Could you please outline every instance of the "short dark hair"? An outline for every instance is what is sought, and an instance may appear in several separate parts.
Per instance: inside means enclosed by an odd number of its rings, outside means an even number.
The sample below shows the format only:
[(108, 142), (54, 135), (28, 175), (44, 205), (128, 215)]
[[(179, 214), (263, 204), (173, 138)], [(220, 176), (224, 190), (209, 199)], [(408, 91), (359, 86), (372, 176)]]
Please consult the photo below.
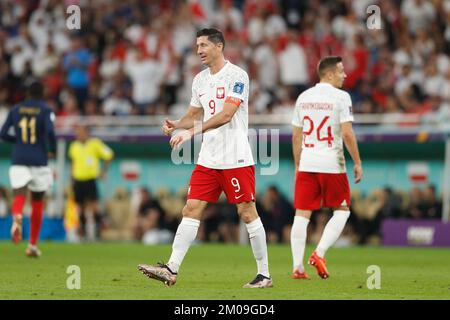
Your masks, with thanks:
[(42, 84), (38, 81), (34, 81), (28, 86), (27, 91), (28, 98), (38, 100), (43, 98), (44, 89)]
[(342, 57), (338, 56), (328, 56), (322, 59), (321, 59), (317, 67), (317, 72), (320, 79), (324, 76), (327, 71), (331, 69), (334, 69), (338, 63), (342, 62)]
[(223, 45), (222, 51), (225, 47), (225, 40), (223, 34), (219, 29), (213, 28), (205, 28), (200, 30), (199, 30), (196, 35), (197, 38), (203, 36), (207, 36), (207, 39), (215, 44), (222, 43)]

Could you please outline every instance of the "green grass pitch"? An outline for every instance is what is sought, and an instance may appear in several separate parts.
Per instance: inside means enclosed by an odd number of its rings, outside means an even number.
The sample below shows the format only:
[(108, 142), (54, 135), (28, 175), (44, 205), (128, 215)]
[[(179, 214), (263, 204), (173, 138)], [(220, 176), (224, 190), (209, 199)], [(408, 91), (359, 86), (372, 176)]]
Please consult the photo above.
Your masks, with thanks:
[[(43, 253), (40, 259), (29, 259), (24, 256), (25, 243), (15, 246), (9, 242), (0, 242), (0, 299), (142, 299), (155, 300), (178, 299), (182, 300), (235, 299), (251, 300), (300, 299), (450, 299), (450, 249), (359, 247), (330, 249), (327, 255), (330, 278), (326, 280), (319, 279), (312, 267), (306, 266), (312, 280), (290, 280), (291, 264), (290, 246), (284, 245), (269, 245), (269, 264), (275, 287), (268, 289), (243, 289), (242, 285), (255, 277), (256, 267), (250, 247), (237, 245), (201, 244), (192, 246), (184, 262), (175, 287), (167, 288), (160, 282), (148, 279), (137, 270), (138, 263), (152, 263), (169, 258), (171, 246), (146, 246), (139, 244), (100, 243), (77, 245), (62, 243), (42, 243), (40, 247)], [(69, 275), (66, 268), (71, 265), (78, 265), (81, 271), (81, 289), (68, 290), (66, 284)], [(366, 285), (368, 277), (367, 267), (375, 264), (381, 268), (381, 288), (369, 290)], [(307, 257), (314, 248), (309, 246), (306, 251)]]

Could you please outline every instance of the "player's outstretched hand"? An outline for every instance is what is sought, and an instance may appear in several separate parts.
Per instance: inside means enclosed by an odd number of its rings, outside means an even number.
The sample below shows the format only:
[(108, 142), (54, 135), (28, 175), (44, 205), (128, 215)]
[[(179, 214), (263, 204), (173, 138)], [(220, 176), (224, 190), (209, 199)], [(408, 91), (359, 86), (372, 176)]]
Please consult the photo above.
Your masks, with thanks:
[(170, 119), (165, 119), (165, 121), (161, 129), (162, 131), (165, 135), (170, 136), (175, 129), (178, 121), (168, 120)]
[(354, 176), (355, 180), (354, 181), (355, 183), (359, 183), (361, 180), (363, 176), (363, 172), (362, 167), (361, 165), (354, 165)]
[(191, 130), (183, 130), (175, 135), (175, 136), (171, 138), (170, 143), (171, 147), (175, 149), (176, 148), (177, 148), (183, 143), (191, 139), (193, 135), (193, 131)]

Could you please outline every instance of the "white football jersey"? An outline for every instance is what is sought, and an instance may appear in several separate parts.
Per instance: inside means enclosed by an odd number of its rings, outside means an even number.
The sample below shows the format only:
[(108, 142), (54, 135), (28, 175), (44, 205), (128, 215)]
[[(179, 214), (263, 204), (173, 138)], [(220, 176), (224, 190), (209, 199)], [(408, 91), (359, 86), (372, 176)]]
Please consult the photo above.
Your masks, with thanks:
[(330, 84), (326, 83), (319, 83), (300, 94), (296, 102), (292, 124), (294, 126), (302, 128), (303, 136), (301, 157), (300, 158), (299, 171), (310, 172), (335, 173), (345, 173), (346, 171), (341, 128), (341, 123), (348, 122), (353, 122), (352, 105), (350, 95), (344, 91), (334, 87)]
[(214, 169), (227, 169), (236, 168), (254, 165), (254, 162), (248, 138), (248, 113), (249, 79), (248, 75), (244, 70), (228, 61), (226, 63), (220, 71), (212, 75), (208, 68), (197, 74), (193, 81), (192, 90), (191, 106), (196, 107), (203, 108), (204, 113), (203, 120), (204, 122), (223, 110), (224, 104), (227, 97), (232, 97), (240, 99), (242, 101), (236, 112), (229, 123), (208, 131), (203, 134), (203, 140), (197, 164)]

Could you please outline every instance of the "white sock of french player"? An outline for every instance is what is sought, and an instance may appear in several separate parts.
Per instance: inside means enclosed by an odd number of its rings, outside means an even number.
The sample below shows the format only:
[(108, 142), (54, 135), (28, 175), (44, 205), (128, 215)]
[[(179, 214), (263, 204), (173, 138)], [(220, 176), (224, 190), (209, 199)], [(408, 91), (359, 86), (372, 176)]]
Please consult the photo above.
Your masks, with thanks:
[(322, 258), (324, 257), (326, 252), (337, 240), (341, 234), (350, 215), (350, 211), (337, 210), (333, 212), (333, 215), (326, 225), (319, 243), (316, 250), (317, 255)]
[(172, 272), (178, 273), (179, 268), (188, 250), (192, 243), (195, 239), (197, 235), (198, 229), (200, 225), (200, 220), (189, 218), (184, 217), (178, 226), (172, 247), (172, 253), (168, 263), (168, 266)]
[(293, 260), (293, 268), (295, 272), (295, 268), (301, 272), (304, 272), (304, 267), (303, 263), (305, 247), (306, 243), (307, 235), (307, 228), (310, 220), (304, 217), (300, 216), (295, 216), (291, 231), (291, 248)]
[(268, 264), (268, 256), (265, 230), (262, 223), (261, 219), (259, 217), (251, 222), (245, 225), (249, 234), (249, 237), (253, 253), (257, 264), (258, 274), (261, 274), (266, 277), (270, 277), (269, 269)]

